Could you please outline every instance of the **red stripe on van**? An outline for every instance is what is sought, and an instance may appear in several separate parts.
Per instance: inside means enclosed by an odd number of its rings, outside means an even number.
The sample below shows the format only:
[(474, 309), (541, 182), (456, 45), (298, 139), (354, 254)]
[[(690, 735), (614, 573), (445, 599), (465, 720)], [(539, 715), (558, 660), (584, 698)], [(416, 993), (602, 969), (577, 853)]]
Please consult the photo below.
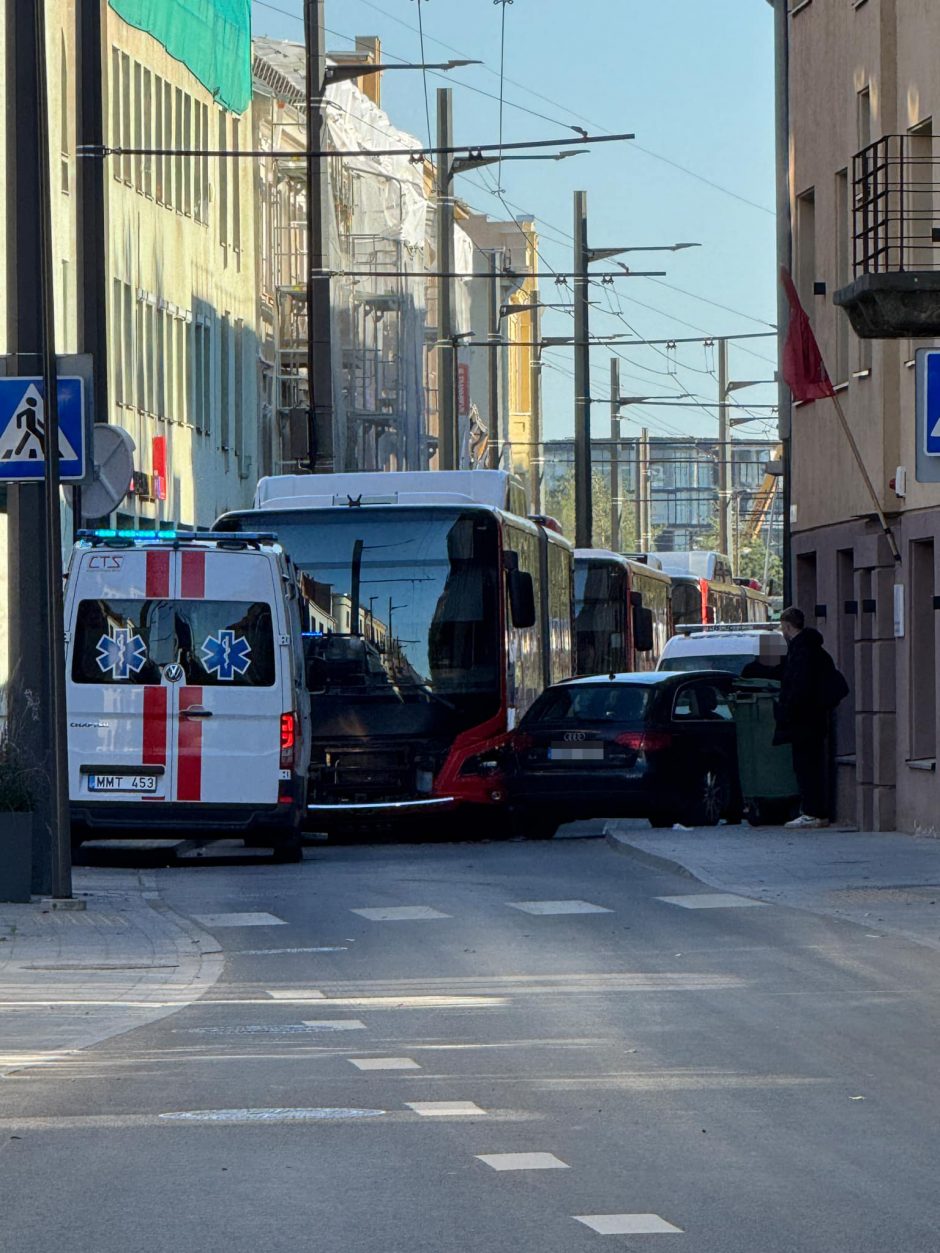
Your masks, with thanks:
[(166, 766), (167, 756), (167, 704), (168, 692), (165, 687), (155, 686), (145, 686), (143, 697), (143, 733), (142, 764)]
[(170, 593), (169, 587), (170, 555), (169, 551), (147, 551), (146, 556), (146, 598), (168, 598)]
[(200, 551), (182, 552), (181, 597), (186, 598), (201, 599), (205, 598), (205, 551)]
[(202, 733), (201, 721), (189, 719), (183, 716), (188, 707), (201, 704), (203, 699), (203, 687), (182, 687), (179, 693), (179, 713), (177, 772), (177, 801), (201, 801)]

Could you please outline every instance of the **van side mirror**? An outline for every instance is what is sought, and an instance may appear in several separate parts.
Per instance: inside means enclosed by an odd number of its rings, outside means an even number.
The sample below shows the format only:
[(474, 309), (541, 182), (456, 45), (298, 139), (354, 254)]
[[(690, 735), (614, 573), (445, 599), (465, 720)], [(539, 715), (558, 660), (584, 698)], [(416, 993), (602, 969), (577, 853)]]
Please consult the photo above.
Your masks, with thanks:
[(534, 581), (530, 573), (517, 569), (510, 569), (507, 573), (507, 585), (509, 602), (513, 626), (522, 629), (534, 627), (537, 619), (536, 612)]
[(636, 603), (633, 607), (633, 627), (634, 649), (639, 652), (652, 652), (654, 647), (653, 616), (652, 610)]

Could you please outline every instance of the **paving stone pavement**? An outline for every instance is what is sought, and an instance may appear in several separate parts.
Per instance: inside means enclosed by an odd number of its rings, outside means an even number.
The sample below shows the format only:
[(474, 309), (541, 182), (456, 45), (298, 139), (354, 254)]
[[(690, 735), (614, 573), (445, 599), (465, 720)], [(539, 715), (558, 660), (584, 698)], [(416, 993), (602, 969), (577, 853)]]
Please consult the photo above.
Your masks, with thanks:
[(615, 849), (654, 867), (676, 870), (718, 889), (853, 921), (873, 931), (899, 935), (940, 950), (940, 838), (894, 832), (862, 832), (836, 826), (819, 832), (743, 826), (690, 829), (654, 830), (644, 822), (610, 820), (605, 825), (606, 840)]
[(41, 904), (0, 904), (0, 1077), (29, 1065), (40, 1065), (165, 1016), (198, 999), (220, 976), (223, 961), (218, 941), (161, 902), (153, 873), (108, 869), (76, 869), (72, 894), (87, 901), (85, 911), (57, 911)]

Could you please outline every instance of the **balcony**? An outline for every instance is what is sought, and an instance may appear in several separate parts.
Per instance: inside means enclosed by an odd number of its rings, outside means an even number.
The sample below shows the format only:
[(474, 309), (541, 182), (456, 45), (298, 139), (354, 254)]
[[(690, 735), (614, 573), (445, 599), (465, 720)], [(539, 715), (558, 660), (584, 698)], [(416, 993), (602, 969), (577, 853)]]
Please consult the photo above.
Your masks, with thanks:
[(855, 155), (853, 162), (853, 282), (834, 293), (834, 304), (844, 308), (856, 333), (863, 339), (940, 336), (940, 154), (937, 137), (915, 133), (886, 135)]

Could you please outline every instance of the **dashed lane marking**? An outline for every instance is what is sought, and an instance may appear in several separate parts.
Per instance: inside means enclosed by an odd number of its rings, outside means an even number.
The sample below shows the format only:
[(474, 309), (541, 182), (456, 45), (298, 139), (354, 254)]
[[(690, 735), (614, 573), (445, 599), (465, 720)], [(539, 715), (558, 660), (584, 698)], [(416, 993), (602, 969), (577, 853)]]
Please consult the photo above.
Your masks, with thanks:
[(654, 898), (662, 902), (688, 909), (741, 908), (763, 907), (768, 903), (728, 893), (704, 893), (678, 896), (666, 896)]
[(614, 912), (610, 909), (581, 900), (545, 900), (536, 901), (506, 902), (511, 907), (534, 916), (553, 915), (594, 914)]
[(376, 1057), (378, 1058), (348, 1058), (352, 1065), (363, 1071), (383, 1070), (408, 1070), (421, 1069), (419, 1064), (410, 1058)]
[(312, 1030), (339, 1031), (365, 1029), (365, 1024), (360, 1020), (354, 1019), (338, 1020), (304, 1020), (302, 1025)]
[(358, 908), (350, 911), (372, 921), (399, 921), (441, 919), (451, 916), (427, 906), (401, 906), (399, 907), (371, 908)]
[(429, 1117), (472, 1116), (486, 1116), (486, 1111), (471, 1101), (430, 1101), (428, 1102), (406, 1102), (407, 1106), (420, 1116)]
[(277, 1001), (301, 1002), (315, 1001), (324, 1008), (353, 1008), (383, 1010), (404, 1009), (455, 1008), (489, 1008), (503, 1006), (508, 1003), (506, 997), (477, 995), (469, 996), (436, 994), (428, 995), (406, 995), (339, 997), (326, 997), (322, 991), (299, 989), (275, 989), (267, 991), (267, 995)]
[(251, 1108), (186, 1111), (162, 1113), (159, 1118), (170, 1121), (249, 1122), (267, 1122), (352, 1119), (383, 1116), (386, 1111), (374, 1109), (338, 1108)]
[(229, 950), (229, 956), (265, 956), (322, 953), (332, 953), (348, 951), (348, 946), (324, 946), (320, 947), (303, 947), (242, 950)]
[(195, 915), (195, 920), (202, 925), (209, 928), (272, 926), (287, 925), (285, 920), (270, 913), (264, 912), (232, 912), (230, 913), (216, 913)]
[(511, 1153), (476, 1155), (480, 1161), (497, 1171), (566, 1169), (570, 1167), (553, 1154), (544, 1152), (531, 1152), (529, 1153)]
[(574, 1216), (574, 1219), (601, 1235), (630, 1235), (672, 1233), (684, 1233), (682, 1229), (666, 1221), (656, 1214), (615, 1214)]

